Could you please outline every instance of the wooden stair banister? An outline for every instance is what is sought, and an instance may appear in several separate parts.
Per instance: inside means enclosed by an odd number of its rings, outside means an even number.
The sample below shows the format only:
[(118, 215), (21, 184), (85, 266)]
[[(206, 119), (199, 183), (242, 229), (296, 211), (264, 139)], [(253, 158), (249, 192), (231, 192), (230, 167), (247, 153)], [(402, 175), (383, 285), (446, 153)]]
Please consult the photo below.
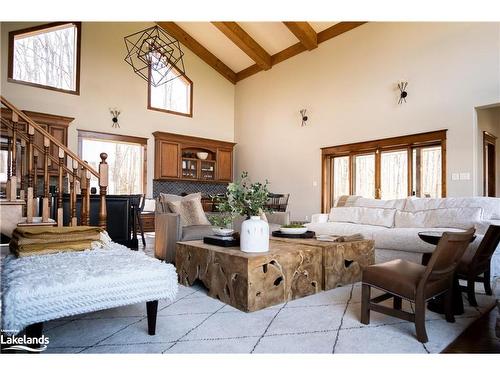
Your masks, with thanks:
[[(17, 189), (19, 185), (20, 200), (26, 200), (25, 212), (26, 218), (26, 224), (31, 224), (36, 213), (36, 202), (38, 195), (38, 159), (42, 155), (43, 163), (42, 223), (50, 223), (50, 206), (54, 204), (55, 218), (58, 226), (63, 226), (63, 193), (66, 187), (69, 187), (69, 209), (70, 225), (78, 225), (76, 214), (77, 194), (80, 189), (81, 201), (81, 218), (80, 225), (90, 225), (90, 182), (92, 178), (97, 178), (100, 190), (98, 225), (105, 228), (107, 220), (106, 197), (108, 182), (108, 166), (106, 162), (107, 154), (100, 153), (101, 162), (97, 171), (34, 121), (26, 114), (0, 95), (1, 104), (7, 108), (9, 115), (1, 118), (2, 125), (6, 126), (8, 131), (7, 138), (8, 149), (7, 164), (7, 200), (17, 200)], [(55, 202), (51, 204), (49, 192), (50, 175), (57, 171), (57, 194)], [(34, 140), (36, 132), (43, 138), (43, 146), (37, 145)], [(55, 157), (51, 152), (51, 147), (55, 147), (58, 153)], [(68, 168), (66, 158), (70, 159)]]
[[(71, 157), (71, 159), (78, 161), (79, 164), (83, 166), (87, 164), (81, 159), (81, 158), (58, 140), (48, 132), (40, 126), (28, 116), (18, 109), (13, 105), (6, 99), (0, 94), (0, 102), (8, 108), (18, 116), (15, 118), (20, 118), (28, 124), (33, 126), (43, 137), (47, 137), (52, 143), (62, 148), (67, 156)], [(99, 179), (99, 173), (92, 168), (93, 167), (88, 166), (88, 169), (92, 175)]]

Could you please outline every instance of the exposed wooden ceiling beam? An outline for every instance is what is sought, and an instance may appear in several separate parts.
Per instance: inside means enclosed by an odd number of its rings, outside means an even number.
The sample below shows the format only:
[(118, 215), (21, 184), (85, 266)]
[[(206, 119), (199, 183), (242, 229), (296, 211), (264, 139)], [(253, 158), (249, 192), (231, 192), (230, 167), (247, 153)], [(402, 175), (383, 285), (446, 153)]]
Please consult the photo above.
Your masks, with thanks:
[[(367, 22), (340, 22), (324, 30), (317, 34), (317, 43), (319, 44), (362, 25)], [(271, 56), (271, 62), (273, 66), (307, 50), (307, 48), (300, 42)], [(239, 81), (264, 70), (256, 64), (242, 70), (242, 71), (236, 73), (236, 81)]]
[(283, 22), (285, 25), (309, 51), (310, 50), (317, 48), (318, 44), (317, 38), (317, 34), (313, 28), (306, 22)]
[(258, 43), (235, 22), (211, 22), (215, 26), (254, 61), (261, 69), (266, 70), (271, 68), (271, 57)]
[(214, 55), (186, 32), (174, 22), (158, 22), (156, 23), (190, 50), (214, 69), (227, 79), (234, 84), (237, 80), (236, 77), (236, 73), (232, 70)]
[(340, 22), (318, 33), (317, 39), (318, 43), (322, 43), (341, 34), (351, 30), (362, 25), (367, 22)]

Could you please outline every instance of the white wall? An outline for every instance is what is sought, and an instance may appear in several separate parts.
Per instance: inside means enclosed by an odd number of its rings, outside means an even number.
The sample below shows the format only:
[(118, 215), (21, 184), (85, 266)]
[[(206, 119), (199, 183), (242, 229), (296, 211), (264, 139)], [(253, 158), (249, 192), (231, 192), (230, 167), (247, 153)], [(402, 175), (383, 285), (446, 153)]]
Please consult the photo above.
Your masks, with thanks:
[[(153, 25), (152, 23), (112, 23), (84, 22), (82, 26), (81, 69), (80, 95), (78, 96), (7, 82), (7, 65), (8, 31), (32, 26), (37, 23), (1, 23), (1, 93), (18, 108), (47, 113), (69, 116), (76, 118), (69, 128), (68, 141), (69, 147), (73, 150), (77, 150), (77, 129), (82, 129), (139, 136), (148, 138), (148, 194), (151, 195), (154, 166), (154, 139), (151, 133), (155, 131), (163, 131), (233, 141), (234, 137), (234, 86), (186, 48), (184, 59), (187, 75), (194, 83), (193, 118), (184, 117), (155, 111), (147, 110), (147, 83), (133, 72), (132, 68), (124, 61), (126, 53), (123, 37)], [(110, 107), (117, 107), (122, 111), (119, 119), (120, 129), (116, 130), (111, 127)]]
[[(448, 129), (447, 152), (447, 187), (449, 196), (472, 195), (477, 181), (475, 107), (500, 101), (500, 23), (369, 23), (322, 44), (315, 50), (301, 54), (282, 63), (265, 72), (259, 73), (238, 83), (236, 87), (235, 114), (236, 171), (248, 170), (253, 180), (270, 178), (272, 192), (291, 192), (290, 207), (293, 218), (300, 219), (320, 210), (321, 184), (321, 170), (320, 147), (442, 129)], [(408, 103), (398, 106), (396, 84), (399, 79), (408, 79)], [(470, 181), (451, 181), (451, 173), (468, 172), (472, 175)], [(309, 115), (308, 126), (301, 128), (299, 111), (306, 107)]]

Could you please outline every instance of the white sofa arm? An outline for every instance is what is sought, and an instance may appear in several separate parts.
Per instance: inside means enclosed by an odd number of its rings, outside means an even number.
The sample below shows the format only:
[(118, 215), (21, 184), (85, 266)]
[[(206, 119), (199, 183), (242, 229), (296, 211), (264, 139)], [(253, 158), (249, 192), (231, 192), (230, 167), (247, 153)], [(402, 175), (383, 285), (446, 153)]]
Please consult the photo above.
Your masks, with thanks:
[(316, 224), (322, 223), (326, 223), (328, 220), (329, 215), (327, 214), (313, 214), (311, 217), (311, 223)]

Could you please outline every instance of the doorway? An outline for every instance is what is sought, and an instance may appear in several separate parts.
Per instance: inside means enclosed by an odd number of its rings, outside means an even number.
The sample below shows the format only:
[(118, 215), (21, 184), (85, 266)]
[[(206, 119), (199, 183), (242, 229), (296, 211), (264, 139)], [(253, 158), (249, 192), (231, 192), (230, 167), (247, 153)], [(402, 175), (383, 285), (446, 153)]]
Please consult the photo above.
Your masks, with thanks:
[(483, 130), (483, 177), (484, 195), (490, 197), (496, 197), (496, 139), (498, 138)]

